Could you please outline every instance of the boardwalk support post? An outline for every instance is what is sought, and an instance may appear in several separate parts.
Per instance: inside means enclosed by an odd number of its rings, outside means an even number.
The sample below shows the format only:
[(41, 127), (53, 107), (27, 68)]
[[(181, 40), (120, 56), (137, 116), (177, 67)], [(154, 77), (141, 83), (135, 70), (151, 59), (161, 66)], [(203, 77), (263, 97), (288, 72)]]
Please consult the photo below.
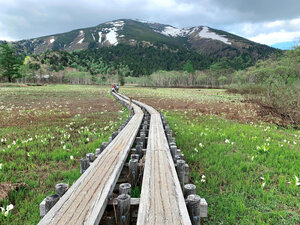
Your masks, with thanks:
[(90, 165), (89, 160), (88, 158), (82, 158), (80, 161), (80, 173), (82, 174), (87, 170)]
[(185, 176), (185, 161), (183, 160), (177, 160), (177, 172), (181, 188), (183, 189), (184, 188)]
[(60, 184), (56, 184), (55, 188), (56, 194), (60, 196), (61, 197), (63, 196), (68, 189), (69, 185), (65, 183), (58, 183)]
[(185, 176), (184, 183), (188, 183), (189, 181), (189, 175), (188, 177), (189, 173), (189, 165), (187, 164), (184, 165)]
[(112, 135), (112, 141), (118, 134), (118, 132), (113, 132)]
[(129, 195), (127, 194), (122, 194), (117, 197), (117, 225), (129, 225), (130, 223), (130, 201), (131, 199)]
[(185, 185), (184, 186), (184, 196), (186, 199), (189, 195), (193, 194), (196, 194), (196, 186), (193, 184), (187, 184)]
[(143, 155), (142, 151), (143, 147), (143, 143), (142, 142), (138, 142), (136, 146), (136, 153), (139, 154), (139, 155), (141, 159)]
[(187, 197), (187, 206), (189, 214), (192, 224), (193, 225), (200, 225), (200, 204), (201, 200), (200, 196), (195, 194), (192, 194)]
[(139, 160), (140, 157), (139, 154), (131, 154), (131, 159), (134, 159)]
[(133, 188), (136, 187), (138, 175), (138, 160), (136, 159), (132, 159), (129, 161), (129, 165), (130, 181), (131, 185)]
[(200, 207), (200, 217), (207, 217), (208, 209), (208, 205), (205, 199), (203, 198), (201, 198)]
[(58, 194), (56, 194), (46, 197), (45, 202), (45, 213), (47, 214), (50, 210), (58, 201), (60, 197)]
[(90, 163), (94, 161), (95, 159), (95, 154), (93, 153), (88, 153), (87, 152), (86, 157), (89, 161)]
[(171, 145), (170, 147), (171, 153), (173, 160), (174, 161), (175, 161), (176, 153), (177, 153), (177, 149), (176, 145)]
[(101, 153), (101, 149), (100, 148), (96, 148), (95, 153), (96, 157), (98, 157)]
[(123, 183), (119, 185), (119, 192), (120, 196), (122, 194), (126, 194), (131, 195), (131, 184), (127, 183)]
[(106, 147), (107, 147), (109, 143), (107, 142), (103, 142), (101, 146), (100, 147), (100, 152), (103, 152)]

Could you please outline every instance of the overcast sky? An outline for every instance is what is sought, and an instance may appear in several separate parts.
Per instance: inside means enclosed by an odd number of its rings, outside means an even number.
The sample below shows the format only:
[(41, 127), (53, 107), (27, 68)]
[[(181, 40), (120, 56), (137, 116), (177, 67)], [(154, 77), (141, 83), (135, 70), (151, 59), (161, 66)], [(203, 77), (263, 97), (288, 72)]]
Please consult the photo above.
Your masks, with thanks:
[(112, 20), (124, 18), (145, 20), (172, 25), (180, 28), (193, 26), (204, 25), (234, 33), (260, 43), (271, 45), (278, 42), (297, 41), (300, 37), (300, 0), (117, 0), (18, 0), (0, 0), (0, 40), (17, 40), (37, 37), (69, 31), (73, 29), (88, 27)]

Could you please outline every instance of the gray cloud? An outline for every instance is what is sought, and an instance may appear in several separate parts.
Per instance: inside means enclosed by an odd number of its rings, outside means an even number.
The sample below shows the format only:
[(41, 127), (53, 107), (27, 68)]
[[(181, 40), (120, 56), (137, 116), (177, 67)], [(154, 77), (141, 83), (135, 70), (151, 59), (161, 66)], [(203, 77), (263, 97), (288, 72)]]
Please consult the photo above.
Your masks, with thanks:
[(300, 30), (300, 24), (289, 23), (291, 19), (300, 18), (300, 2), (297, 0), (285, 0), (283, 4), (281, 0), (254, 0), (250, 1), (236, 0), (118, 0), (80, 0), (69, 0), (65, 1), (61, 0), (0, 0), (0, 38), (14, 39), (18, 40), (20, 39), (37, 37), (56, 33), (65, 32), (74, 29), (92, 26), (111, 20), (123, 18), (135, 18), (168, 24), (180, 27), (203, 25), (207, 25), (214, 28), (223, 29), (248, 37), (258, 35), (267, 30), (272, 33), (275, 29), (279, 29), (279, 26), (264, 27), (265, 25), (275, 21), (282, 20), (286, 26), (282, 25), (281, 29), (293, 32), (297, 29)]

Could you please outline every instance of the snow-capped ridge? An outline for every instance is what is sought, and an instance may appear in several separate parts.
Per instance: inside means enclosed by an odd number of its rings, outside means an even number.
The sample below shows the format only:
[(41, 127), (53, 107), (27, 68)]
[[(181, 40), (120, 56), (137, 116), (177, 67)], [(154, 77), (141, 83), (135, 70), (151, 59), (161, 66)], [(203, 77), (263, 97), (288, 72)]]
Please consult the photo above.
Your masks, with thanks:
[(138, 19), (134, 19), (135, 21), (147, 24), (157, 24), (155, 22), (144, 20)]
[(221, 41), (222, 42), (226, 44), (231, 45), (231, 43), (226, 37), (219, 35), (214, 32), (210, 31), (208, 27), (200, 27), (202, 26), (197, 27), (183, 28), (182, 29), (167, 25), (167, 27), (166, 25), (162, 31), (155, 29), (153, 30), (166, 36), (175, 37), (187, 37), (191, 34), (197, 31), (201, 28), (202, 28), (198, 35), (200, 38), (204, 38)]
[(218, 40), (226, 44), (231, 45), (231, 42), (228, 41), (228, 39), (211, 31), (210, 31), (208, 27), (203, 27), (203, 28), (199, 33), (200, 38), (206, 38), (216, 40)]

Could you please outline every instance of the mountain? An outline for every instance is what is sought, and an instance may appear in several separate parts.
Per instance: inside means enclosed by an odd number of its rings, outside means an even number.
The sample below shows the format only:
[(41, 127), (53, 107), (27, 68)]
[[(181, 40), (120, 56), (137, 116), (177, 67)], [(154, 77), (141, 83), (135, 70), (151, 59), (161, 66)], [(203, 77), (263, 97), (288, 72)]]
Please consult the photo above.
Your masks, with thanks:
[(218, 30), (205, 26), (199, 26), (181, 29), (168, 25), (138, 20), (122, 19), (104, 23), (97, 26), (74, 30), (69, 32), (41, 37), (27, 40), (21, 40), (14, 43), (19, 52), (40, 54), (48, 50), (64, 50), (70, 52), (77, 50), (94, 49), (105, 47), (115, 46), (121, 44), (133, 46), (140, 45), (147, 47), (152, 46), (156, 47), (161, 46), (166, 49), (185, 49), (194, 51), (215, 57), (233, 57), (245, 54), (250, 55), (252, 59), (264, 58), (279, 50), (268, 46), (259, 44), (233, 34), (224, 31)]

